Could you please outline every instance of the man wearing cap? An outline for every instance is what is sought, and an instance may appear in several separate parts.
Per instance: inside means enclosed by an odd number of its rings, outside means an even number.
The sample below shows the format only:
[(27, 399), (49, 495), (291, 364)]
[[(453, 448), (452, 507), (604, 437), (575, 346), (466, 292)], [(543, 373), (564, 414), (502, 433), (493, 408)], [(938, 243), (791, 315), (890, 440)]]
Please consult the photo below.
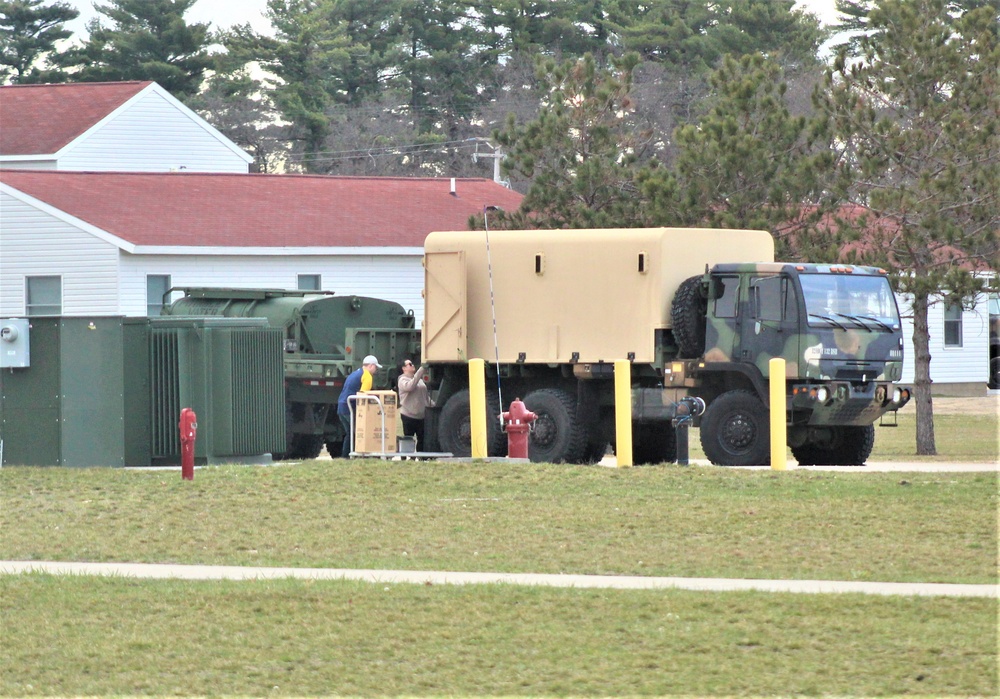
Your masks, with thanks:
[(373, 383), (373, 376), (382, 366), (374, 355), (368, 355), (363, 359), (362, 367), (351, 373), (346, 380), (338, 401), (338, 414), (345, 432), (341, 457), (349, 458), (351, 447), (351, 416), (355, 406), (348, 399), (359, 392), (366, 392), (371, 390)]

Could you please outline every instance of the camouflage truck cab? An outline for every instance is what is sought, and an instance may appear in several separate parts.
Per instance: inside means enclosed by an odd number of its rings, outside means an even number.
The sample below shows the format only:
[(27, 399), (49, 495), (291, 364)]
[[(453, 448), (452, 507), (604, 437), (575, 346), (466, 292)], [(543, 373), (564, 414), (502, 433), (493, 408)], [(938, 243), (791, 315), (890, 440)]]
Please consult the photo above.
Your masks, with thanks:
[[(786, 407), (790, 446), (799, 463), (864, 463), (873, 446), (873, 423), (887, 411), (900, 408), (909, 395), (892, 384), (902, 377), (903, 342), (897, 306), (885, 272), (874, 268), (840, 265), (769, 263), (765, 264), (718, 264), (699, 282), (706, 322), (704, 352), (689, 374), (700, 378), (699, 392), (711, 408), (705, 418), (711, 427), (718, 418), (715, 401), (738, 389), (751, 395), (743, 400), (752, 409), (767, 407), (770, 358), (779, 357), (785, 359), (787, 389)], [(722, 437), (706, 442), (706, 451), (713, 460), (739, 458), (739, 453), (761, 459), (760, 450), (750, 449), (750, 418), (736, 410), (721, 426)], [(732, 443), (726, 443), (726, 424), (733, 428), (733, 420), (740, 424)]]

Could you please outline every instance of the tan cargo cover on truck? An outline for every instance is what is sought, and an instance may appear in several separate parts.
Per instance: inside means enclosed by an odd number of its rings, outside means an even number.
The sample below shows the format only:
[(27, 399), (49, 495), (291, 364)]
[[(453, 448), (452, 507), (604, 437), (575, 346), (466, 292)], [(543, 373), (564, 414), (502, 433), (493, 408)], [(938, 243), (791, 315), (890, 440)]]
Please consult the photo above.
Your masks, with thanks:
[(493, 231), (489, 233), (489, 261), (487, 254), (487, 234), (482, 231), (430, 233), (425, 242), (425, 317), (422, 335), (422, 359), (431, 362), (465, 361), (475, 357), (495, 360), (489, 267), (491, 262), (495, 303), (497, 344), (500, 363), (562, 363), (574, 361), (590, 363), (623, 359), (633, 352), (635, 363), (654, 362), (655, 329), (670, 328), (670, 308), (675, 290), (687, 277), (703, 273), (707, 264), (774, 261), (773, 237), (766, 231), (709, 229), (656, 228), (633, 229)]

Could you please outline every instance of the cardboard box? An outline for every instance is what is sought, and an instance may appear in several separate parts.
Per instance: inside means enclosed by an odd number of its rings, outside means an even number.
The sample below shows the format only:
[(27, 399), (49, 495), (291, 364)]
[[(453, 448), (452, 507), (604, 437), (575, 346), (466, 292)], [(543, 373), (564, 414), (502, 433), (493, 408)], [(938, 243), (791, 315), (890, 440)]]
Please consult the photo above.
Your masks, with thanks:
[[(398, 397), (394, 391), (374, 391), (357, 394), (357, 408), (355, 424), (355, 452), (364, 453), (396, 452), (397, 444)], [(366, 400), (364, 396), (377, 397), (381, 404), (373, 400)], [(383, 430), (383, 412), (384, 414), (384, 433)]]

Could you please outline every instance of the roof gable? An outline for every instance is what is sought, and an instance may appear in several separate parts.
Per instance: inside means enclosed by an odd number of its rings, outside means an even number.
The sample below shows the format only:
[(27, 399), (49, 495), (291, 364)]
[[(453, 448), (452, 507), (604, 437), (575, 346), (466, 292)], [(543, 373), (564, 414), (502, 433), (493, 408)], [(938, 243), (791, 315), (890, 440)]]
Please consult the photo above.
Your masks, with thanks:
[(78, 83), (0, 86), (0, 156), (54, 154), (90, 129), (150, 85), (149, 80), (111, 83)]
[(470, 216), (481, 215), (485, 206), (516, 210), (523, 196), (487, 179), (456, 179), (454, 195), (448, 178), (399, 178), (200, 173), (100, 173), (23, 170), (0, 170), (2, 183), (131, 244), (141, 246), (251, 248), (400, 246), (422, 248), (425, 236), (433, 230), (466, 230)]

